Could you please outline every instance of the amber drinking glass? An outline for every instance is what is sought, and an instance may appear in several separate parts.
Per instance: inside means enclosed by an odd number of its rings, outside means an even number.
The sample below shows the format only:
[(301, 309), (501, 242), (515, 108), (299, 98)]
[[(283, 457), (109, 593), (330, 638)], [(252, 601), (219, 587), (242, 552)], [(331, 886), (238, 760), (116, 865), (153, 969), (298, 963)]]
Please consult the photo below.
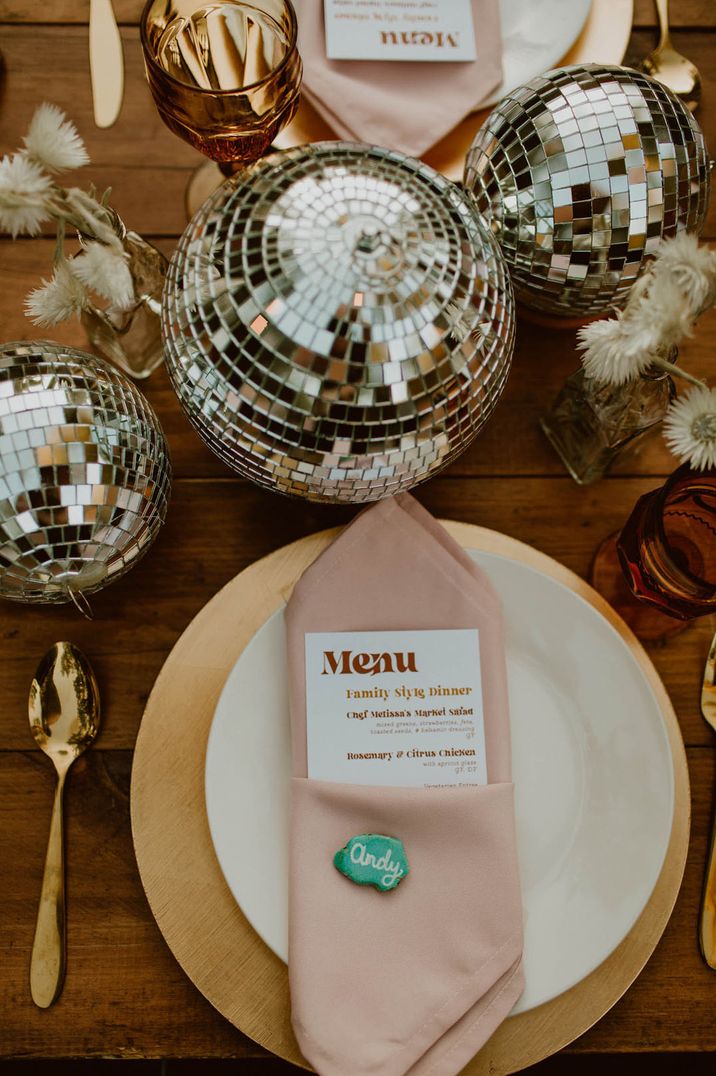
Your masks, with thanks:
[(641, 638), (653, 640), (672, 634), (690, 620), (716, 611), (716, 470), (693, 470), (686, 464), (676, 470), (662, 487), (641, 497), (620, 533), (605, 541), (596, 556), (593, 568), (593, 582)]
[(142, 15), (140, 29), (147, 78), (159, 115), (171, 130), (216, 163), (199, 170), (190, 183), (186, 207), (192, 214), (225, 176), (265, 155), (279, 131), (290, 122), (298, 106), (302, 67), (296, 44), (297, 25), (295, 12), (289, 0), (222, 0), (201, 6), (194, 0), (148, 0)]
[(622, 531), (617, 543), (618, 556), (634, 595), (674, 617), (687, 620), (716, 611), (716, 470), (694, 471), (684, 465), (672, 475), (661, 489), (640, 498)]

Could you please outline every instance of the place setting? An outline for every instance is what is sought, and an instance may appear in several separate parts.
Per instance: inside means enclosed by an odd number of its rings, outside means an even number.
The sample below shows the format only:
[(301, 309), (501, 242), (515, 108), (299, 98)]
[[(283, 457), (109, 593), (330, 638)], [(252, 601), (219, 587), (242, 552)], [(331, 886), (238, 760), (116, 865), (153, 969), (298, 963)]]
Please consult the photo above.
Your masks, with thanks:
[[(139, 892), (182, 972), (229, 1024), (273, 1056), (324, 1076), (444, 1076), (517, 1073), (557, 1053), (599, 1022), (642, 974), (669, 924), (693, 844), (684, 698), (667, 689), (652, 659), (716, 613), (716, 394), (693, 357), (716, 306), (716, 254), (705, 241), (712, 166), (702, 126), (700, 73), (672, 44), (665, 10), (657, 48), (630, 67), (623, 63), (634, 20), (632, 0), (456, 0), (409, 5), (392, 0), (228, 0), (200, 8), (193, 0), (147, 1), (137, 26), (148, 99), (170, 132), (205, 157), (188, 180), (185, 231), (171, 244), (137, 234), (112, 205), (112, 191), (70, 184), (90, 158), (73, 116), (42, 100), (0, 164), (0, 228), (23, 245), (53, 234), (52, 264), (23, 297), (28, 336), (0, 344), (0, 597), (11, 614), (61, 624), (66, 637), (47, 650), (28, 686), (30, 737), (58, 775), (25, 993), (37, 1009), (63, 1013), (63, 983), (72, 973), (72, 872), (65, 869), (63, 798), (71, 765), (101, 744), (113, 712), (93, 669), (87, 621), (117, 632), (143, 597), (134, 565), (161, 557), (173, 485), (214, 481), (226, 504), (253, 489), (272, 506), (271, 554), (247, 564), (206, 602), (188, 571), (177, 582), (191, 597), (137, 722), (128, 805)], [(590, 572), (576, 575), (535, 531), (528, 542), (485, 524), (476, 460), (486, 426), (510, 446), (512, 393), (532, 338), (569, 358), (556, 395), (544, 391), (535, 423), (546, 463), (545, 531), (568, 522), (568, 501), (595, 539)], [(133, 87), (124, 78), (124, 49), (111, 5), (92, 2), (88, 32), (94, 122), (108, 134)], [(687, 944), (701, 972), (716, 967), (716, 864), (711, 846)], [(445, 473), (444, 483), (471, 483), (476, 498), (442, 519), (422, 505), (424, 484)], [(714, 646), (687, 651), (705, 722), (715, 729)], [(179, 436), (209, 450), (220, 479), (187, 473), (171, 457)], [(601, 519), (591, 494), (603, 481), (624, 515), (617, 530)], [(483, 457), (509, 499), (524, 474)], [(288, 498), (307, 509), (297, 539), (286, 523)], [(320, 526), (322, 506), (339, 506), (345, 526)], [(135, 649), (153, 645), (141, 619)], [(124, 598), (109, 612), (104, 590)]]
[[(590, 1026), (619, 998), (647, 960), (668, 918), (680, 884), (688, 839), (688, 778), (678, 724), (654, 668), (629, 630), (591, 588), (557, 563), (518, 542), (471, 525), (449, 523), (444, 541), (463, 550), (496, 589), (504, 614), (518, 853), (526, 921), (523, 957), (525, 989), (510, 1015), (466, 1071), (517, 1071), (556, 1050)], [(290, 683), (297, 677), (288, 660), (284, 609), (294, 587), (344, 539), (330, 532), (291, 545), (245, 571), (210, 603), (177, 644), (152, 694), (137, 744), (133, 774), (133, 831), (140, 872), (152, 908), (171, 950), (199, 988), (220, 1011), (268, 1049), (301, 1064), (291, 1032), (287, 974), (291, 776)], [(382, 730), (373, 738), (381, 752), (403, 740)], [(176, 737), (176, 714), (189, 696), (185, 736)], [(370, 701), (355, 708), (381, 714), (387, 705)], [(440, 774), (441, 786), (460, 769), (455, 763)], [(190, 843), (194, 851), (190, 870), (180, 850)], [(196, 935), (211, 935), (211, 943), (197, 952)], [(633, 782), (634, 767), (649, 774), (649, 781)], [(607, 685), (601, 672), (606, 664), (613, 672)], [(617, 817), (623, 839), (613, 840)], [(265, 983), (259, 1000), (252, 984)], [(368, 528), (371, 509), (359, 518)]]

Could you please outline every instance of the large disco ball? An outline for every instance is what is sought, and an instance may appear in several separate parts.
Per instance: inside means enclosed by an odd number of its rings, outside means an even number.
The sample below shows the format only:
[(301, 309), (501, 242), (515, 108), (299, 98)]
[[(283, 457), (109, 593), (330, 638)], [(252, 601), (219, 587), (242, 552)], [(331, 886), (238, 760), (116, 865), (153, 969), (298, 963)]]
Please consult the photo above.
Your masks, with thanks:
[(44, 341), (0, 344), (0, 596), (25, 602), (64, 603), (97, 590), (126, 572), (151, 545), (165, 517), (170, 487), (170, 465), (166, 443), (158, 420), (144, 398), (125, 376), (103, 361), (80, 351)]
[(533, 79), (504, 97), (478, 132), (466, 160), (465, 183), (500, 244), (511, 271), (516, 298), (528, 306), (560, 315), (591, 316), (623, 301), (660, 240), (684, 229), (699, 233), (706, 217), (710, 183), (709, 160), (700, 126), (679, 99), (656, 80), (630, 69), (589, 64), (559, 69)]
[(398, 152), (345, 143), (321, 143), (271, 155), (240, 173), (214, 194), (191, 221), (172, 260), (165, 289), (163, 315), (167, 360), (173, 385), (192, 423), (213, 451), (240, 474), (270, 489), (319, 501), (367, 502), (407, 489), (436, 472), (467, 446), (494, 408), (507, 380), (514, 338), (513, 298), (507, 271), (496, 242), (480, 223), (469, 196), (429, 167)]

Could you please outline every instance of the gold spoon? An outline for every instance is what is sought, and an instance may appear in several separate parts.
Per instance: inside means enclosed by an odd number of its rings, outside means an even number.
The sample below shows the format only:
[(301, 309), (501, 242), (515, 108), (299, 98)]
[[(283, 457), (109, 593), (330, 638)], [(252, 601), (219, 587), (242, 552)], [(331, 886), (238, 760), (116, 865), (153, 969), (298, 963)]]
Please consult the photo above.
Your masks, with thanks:
[(88, 660), (77, 647), (68, 642), (58, 642), (48, 651), (39, 663), (29, 693), (29, 716), (31, 732), (36, 743), (51, 759), (58, 774), (44, 873), (31, 959), (30, 983), (32, 999), (39, 1008), (49, 1008), (59, 996), (64, 982), (66, 954), (65, 927), (65, 883), (62, 797), (65, 778), (72, 763), (94, 740), (99, 729), (100, 711), (98, 687)]
[(701, 94), (701, 78), (698, 69), (684, 56), (675, 50), (670, 38), (668, 8), (668, 0), (656, 0), (656, 4), (660, 27), (660, 39), (656, 49), (638, 64), (639, 69), (651, 76), (671, 90), (680, 98), (689, 110), (694, 111), (700, 102)]

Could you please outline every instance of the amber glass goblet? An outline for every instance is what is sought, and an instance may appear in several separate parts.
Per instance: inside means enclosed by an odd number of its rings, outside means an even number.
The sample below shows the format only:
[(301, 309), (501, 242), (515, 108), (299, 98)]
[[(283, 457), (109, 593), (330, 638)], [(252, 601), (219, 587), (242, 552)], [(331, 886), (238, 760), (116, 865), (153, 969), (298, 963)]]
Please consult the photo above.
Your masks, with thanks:
[(693, 470), (687, 465), (677, 469), (662, 487), (639, 498), (621, 532), (606, 540), (598, 551), (593, 567), (593, 583), (641, 638), (654, 640), (675, 633), (693, 619), (716, 611), (716, 470)]
[(291, 121), (299, 102), (302, 66), (296, 43), (298, 22), (290, 0), (221, 0), (201, 6), (196, 0), (148, 0), (142, 13), (140, 31), (147, 79), (158, 113), (169, 128), (211, 160), (190, 179), (186, 200), (190, 217), (227, 176), (267, 153), (276, 135)]

